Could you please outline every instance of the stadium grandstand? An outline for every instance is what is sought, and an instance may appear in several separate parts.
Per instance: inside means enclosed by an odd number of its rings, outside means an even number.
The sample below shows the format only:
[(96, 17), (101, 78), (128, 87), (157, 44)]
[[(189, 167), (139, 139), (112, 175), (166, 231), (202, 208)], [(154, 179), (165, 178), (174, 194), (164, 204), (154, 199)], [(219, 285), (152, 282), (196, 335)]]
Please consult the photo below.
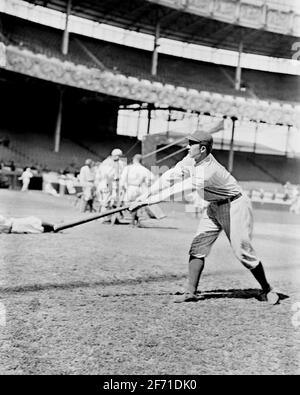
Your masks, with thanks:
[[(279, 100), (291, 102), (300, 102), (300, 80), (298, 76), (244, 69), (241, 84), (244, 89), (236, 92), (234, 88), (235, 74), (235, 68), (227, 66), (181, 58), (162, 54), (159, 59), (158, 75), (153, 76), (150, 69), (152, 53), (148, 51), (132, 48), (75, 34), (70, 36), (67, 60), (79, 65), (84, 65), (88, 67), (99, 67), (103, 70), (108, 70), (115, 73), (119, 73), (129, 76), (134, 76), (177, 86), (183, 86), (187, 88), (215, 92), (225, 94), (234, 94), (246, 97), (257, 97), (264, 100)], [(36, 53), (60, 59), (65, 61), (66, 57), (60, 52), (61, 31), (15, 17), (4, 15), (2, 19), (2, 34), (8, 44), (28, 49)]]
[[(300, 31), (299, 27), (300, 11), (295, 2), (214, 0), (210, 1), (130, 0), (121, 1), (20, 1), (0, 1), (0, 70), (1, 102), (0, 141), (5, 138), (10, 144), (0, 144), (0, 160), (5, 163), (14, 162), (19, 169), (29, 165), (41, 170), (45, 169), (57, 171), (68, 168), (75, 172), (88, 156), (99, 162), (107, 156), (113, 146), (121, 147), (128, 158), (142, 150), (148, 166), (159, 164), (169, 166), (184, 155), (180, 144), (175, 143), (178, 129), (170, 130), (170, 125), (151, 142), (151, 136), (156, 133), (153, 121), (159, 109), (171, 120), (173, 111), (196, 115), (198, 124), (202, 124), (202, 117), (227, 120), (227, 131), (214, 134), (218, 145), (215, 156), (241, 180), (283, 184), (287, 181), (298, 184), (300, 163), (294, 141), (298, 139), (300, 95), (299, 61), (292, 59), (297, 49)], [(268, 125), (280, 136), (281, 151), (273, 147), (263, 150), (263, 141), (238, 139), (242, 122), (253, 123), (256, 127)], [(136, 114), (134, 126), (120, 128), (120, 110)], [(145, 109), (144, 133), (138, 133), (140, 110)], [(191, 123), (187, 122), (183, 128), (187, 134)], [(157, 155), (148, 155), (164, 147)]]

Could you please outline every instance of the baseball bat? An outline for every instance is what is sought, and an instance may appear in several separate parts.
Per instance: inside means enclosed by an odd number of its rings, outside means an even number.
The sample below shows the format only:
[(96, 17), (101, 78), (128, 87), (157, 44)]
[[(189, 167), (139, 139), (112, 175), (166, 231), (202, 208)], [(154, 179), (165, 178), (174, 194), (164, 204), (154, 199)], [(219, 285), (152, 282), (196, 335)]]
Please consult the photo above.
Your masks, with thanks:
[(116, 209), (109, 210), (100, 214), (95, 215), (85, 218), (81, 220), (69, 222), (62, 225), (56, 226), (54, 226), (54, 228), (53, 232), (57, 233), (57, 232), (70, 228), (87, 223), (116, 213), (118, 213), (129, 209), (129, 204), (128, 206), (124, 206), (115, 208)]
[[(52, 232), (56, 233), (63, 230), (78, 226), (104, 217), (124, 211), (129, 209), (130, 205), (125, 205), (127, 206), (118, 207), (114, 209), (95, 215), (80, 220), (69, 222), (59, 226), (54, 226), (53, 229), (49, 230), (44, 233), (53, 231)], [(165, 217), (165, 216), (160, 210), (157, 215), (156, 211), (155, 209), (153, 214), (157, 219), (161, 219)], [(157, 202), (155, 203), (145, 204), (140, 207), (148, 206), (152, 206), (157, 207)]]

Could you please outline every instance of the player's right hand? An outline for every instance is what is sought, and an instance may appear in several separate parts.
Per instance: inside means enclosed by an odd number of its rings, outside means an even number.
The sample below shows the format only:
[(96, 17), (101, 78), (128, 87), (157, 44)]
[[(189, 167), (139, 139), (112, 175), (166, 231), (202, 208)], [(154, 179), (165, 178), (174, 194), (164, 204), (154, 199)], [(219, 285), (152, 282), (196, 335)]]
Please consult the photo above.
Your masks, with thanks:
[(138, 209), (143, 207), (147, 205), (148, 205), (148, 201), (146, 200), (136, 200), (135, 202), (131, 203), (129, 207), (129, 211), (133, 212), (134, 211), (138, 210)]

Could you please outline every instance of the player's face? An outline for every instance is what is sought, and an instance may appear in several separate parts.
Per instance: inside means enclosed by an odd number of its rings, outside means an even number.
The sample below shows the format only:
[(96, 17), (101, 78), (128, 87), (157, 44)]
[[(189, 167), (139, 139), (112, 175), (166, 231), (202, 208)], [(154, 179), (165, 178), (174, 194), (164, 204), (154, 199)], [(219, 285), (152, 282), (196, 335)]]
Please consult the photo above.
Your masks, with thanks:
[(188, 148), (190, 157), (196, 160), (196, 162), (198, 162), (205, 158), (206, 154), (206, 150), (203, 146), (201, 147), (199, 143), (192, 141), (189, 140), (189, 143), (187, 147)]

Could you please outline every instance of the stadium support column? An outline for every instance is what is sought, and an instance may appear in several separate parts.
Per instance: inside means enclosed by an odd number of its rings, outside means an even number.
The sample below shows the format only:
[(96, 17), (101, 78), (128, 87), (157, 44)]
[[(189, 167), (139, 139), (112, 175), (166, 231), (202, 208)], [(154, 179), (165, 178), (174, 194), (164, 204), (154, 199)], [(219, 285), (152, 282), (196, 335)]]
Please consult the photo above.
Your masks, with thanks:
[(3, 40), (3, 35), (4, 37), (3, 30), (3, 26), (1, 14), (0, 15), (0, 39)]
[(138, 139), (140, 131), (141, 119), (141, 117), (142, 105), (140, 105), (138, 118), (137, 125), (137, 133), (136, 135), (137, 139)]
[(143, 137), (142, 142), (142, 147), (143, 165), (150, 169), (152, 168), (152, 171), (156, 165), (156, 156), (157, 144), (158, 144), (157, 140), (157, 136), (153, 135), (148, 135)]
[(72, 0), (68, 0), (66, 11), (65, 27), (63, 35), (62, 44), (62, 48), (61, 48), (63, 56), (68, 54), (69, 44), (69, 18), (71, 11), (72, 4)]
[(154, 106), (152, 103), (148, 103), (147, 109), (148, 113), (148, 117), (147, 130), (147, 135), (151, 134), (150, 133), (151, 121), (152, 113), (152, 109), (153, 111), (155, 107)]
[(158, 61), (158, 50), (159, 46), (158, 42), (160, 37), (160, 23), (161, 22), (157, 21), (155, 32), (154, 45), (153, 53), (152, 54), (152, 63), (151, 72), (152, 76), (156, 76), (157, 75)]
[(253, 146), (253, 153), (256, 153), (257, 139), (258, 130), (259, 126), (259, 122), (257, 121), (256, 120), (255, 129), (254, 143)]
[(168, 112), (167, 128), (166, 137), (169, 138), (170, 127), (170, 123), (172, 118), (171, 117), (171, 111), (169, 107)]
[(287, 158), (289, 151), (290, 137), (291, 127), (293, 126), (289, 125), (288, 124), (286, 139), (286, 144), (285, 155)]
[(61, 130), (62, 119), (63, 99), (63, 90), (61, 87), (59, 90), (59, 101), (58, 112), (57, 116), (55, 132), (54, 141), (54, 152), (58, 153), (60, 150)]
[(231, 137), (230, 148), (228, 162), (228, 171), (231, 173), (233, 169), (234, 151), (234, 140), (235, 124), (237, 120), (237, 118), (236, 117), (232, 117), (232, 133)]
[(238, 61), (236, 70), (235, 81), (235, 90), (239, 91), (241, 87), (241, 57), (243, 50), (243, 40), (241, 40), (239, 46)]

